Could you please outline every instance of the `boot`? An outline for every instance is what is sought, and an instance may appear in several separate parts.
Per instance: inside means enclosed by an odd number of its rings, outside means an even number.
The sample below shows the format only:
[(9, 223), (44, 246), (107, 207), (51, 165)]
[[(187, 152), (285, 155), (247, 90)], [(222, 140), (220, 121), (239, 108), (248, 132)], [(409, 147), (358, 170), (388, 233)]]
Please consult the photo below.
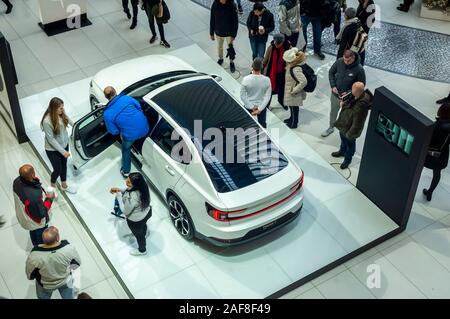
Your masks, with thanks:
[(289, 107), (290, 112), (290, 116), (289, 118), (284, 120), (284, 122), (286, 125), (290, 125), (289, 124), (293, 119), (293, 114), (292, 107)]
[(300, 107), (295, 106), (293, 107), (288, 107), (291, 109), (292, 119), (290, 123), (287, 126), (292, 129), (296, 129), (298, 126), (299, 108)]
[(430, 192), (426, 189), (423, 189), (423, 193), (425, 196), (427, 201), (431, 201), (432, 197), (432, 192)]

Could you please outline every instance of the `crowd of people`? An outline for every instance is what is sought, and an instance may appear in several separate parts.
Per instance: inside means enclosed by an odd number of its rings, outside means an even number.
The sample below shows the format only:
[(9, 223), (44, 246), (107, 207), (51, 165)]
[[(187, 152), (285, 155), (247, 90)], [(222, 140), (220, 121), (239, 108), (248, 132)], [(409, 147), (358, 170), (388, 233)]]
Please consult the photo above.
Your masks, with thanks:
[[(357, 8), (347, 7), (346, 0), (280, 0), (278, 8), (278, 22), (263, 1), (255, 1), (246, 23), (252, 54), (251, 74), (245, 76), (242, 81), (240, 96), (245, 108), (266, 129), (266, 113), (275, 94), (280, 107), (290, 111), (290, 117), (284, 121), (288, 128), (295, 129), (300, 125), (300, 109), (310, 93), (314, 92), (317, 80), (314, 70), (307, 64), (306, 44), (298, 49), (299, 38), (302, 34), (306, 42), (308, 24), (312, 25), (314, 55), (323, 60), (321, 39), (324, 28), (332, 27), (338, 47), (336, 54), (337, 58), (329, 70), (330, 98), (329, 127), (321, 134), (324, 139), (338, 129), (340, 138), (339, 148), (331, 156), (344, 159), (339, 168), (348, 168), (355, 153), (356, 141), (361, 135), (373, 101), (373, 94), (366, 86), (366, 76), (364, 65), (369, 31), (372, 24), (373, 0), (360, 0)], [(26, 275), (31, 280), (35, 280), (37, 297), (44, 299), (51, 298), (53, 292), (58, 290), (63, 298), (76, 298), (76, 290), (73, 284), (72, 271), (81, 265), (81, 260), (75, 248), (66, 240), (62, 240), (58, 229), (51, 225), (52, 211), (57, 189), (72, 194), (77, 192), (76, 187), (67, 182), (67, 161), (70, 156), (68, 127), (74, 124), (66, 114), (63, 100), (56, 97), (51, 99), (40, 123), (45, 137), (45, 152), (53, 168), (50, 180), (50, 187), (45, 188), (36, 174), (34, 167), (29, 164), (22, 165), (13, 186), (16, 215), (21, 227), (28, 231), (33, 247), (26, 262)], [(105, 98), (110, 102), (105, 106), (104, 117), (106, 128), (110, 134), (120, 137), (122, 150), (121, 173), (125, 180), (125, 187), (113, 187), (108, 191), (114, 195), (112, 214), (118, 218), (125, 219), (131, 233), (135, 236), (138, 248), (130, 251), (131, 256), (147, 255), (146, 238), (148, 234), (147, 222), (152, 216), (149, 187), (144, 177), (138, 172), (131, 173), (131, 148), (133, 144), (145, 138), (150, 130), (148, 122), (139, 102), (133, 98), (116, 92), (115, 87), (107, 86), (104, 91)], [(243, 13), (241, 0), (214, 0), (211, 8), (210, 25), (210, 39), (217, 42), (218, 65), (224, 65), (224, 42), (228, 44), (227, 53), (231, 72), (235, 72), (234, 60), (236, 55), (233, 45), (238, 32), (239, 22), (238, 15)], [(433, 169), (433, 179), (429, 188), (422, 191), (429, 202), (441, 178), (441, 171), (447, 167), (449, 158), (450, 130), (450, 92), (448, 97), (436, 101), (440, 106), (437, 114), (435, 128), (424, 167)], [(128, 19), (132, 19), (130, 28), (135, 29), (140, 5), (146, 13), (152, 34), (150, 44), (157, 40), (155, 26), (156, 21), (162, 46), (169, 47), (164, 34), (164, 24), (170, 20), (170, 12), (164, 0), (131, 0), (132, 13), (127, 0), (123, 0), (123, 8)], [(279, 31), (268, 44), (269, 36), (277, 27)], [(12, 4), (7, 0), (2, 0), (11, 12)], [(89, 299), (89, 295), (83, 294), (78, 299)], [(6, 223), (0, 215), (0, 228)]]

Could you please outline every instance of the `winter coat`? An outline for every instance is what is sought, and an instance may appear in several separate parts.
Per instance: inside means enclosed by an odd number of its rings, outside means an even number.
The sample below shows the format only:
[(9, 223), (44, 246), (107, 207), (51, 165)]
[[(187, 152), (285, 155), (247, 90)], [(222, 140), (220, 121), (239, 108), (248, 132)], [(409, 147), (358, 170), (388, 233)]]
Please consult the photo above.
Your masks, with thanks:
[(238, 30), (238, 13), (236, 4), (232, 1), (228, 1), (225, 5), (221, 4), (218, 0), (215, 0), (211, 6), (210, 25), (210, 36), (216, 35), (222, 37), (231, 37), (235, 38), (237, 34)]
[(359, 28), (361, 25), (358, 19), (356, 21), (352, 23), (345, 27), (345, 28), (342, 32), (342, 36), (340, 40), (337, 42), (339, 42), (339, 46), (337, 54), (337, 58), (339, 58), (343, 57), (345, 51), (351, 49)]
[[(275, 28), (274, 17), (272, 13), (267, 9), (265, 9), (261, 17), (261, 22), (259, 22), (259, 17), (254, 14), (254, 11), (251, 11), (248, 17), (247, 22), (247, 27), (249, 31), (249, 36), (251, 39), (255, 39), (262, 42), (267, 42), (268, 36)], [(259, 34), (258, 29), (259, 31), (259, 26), (263, 26), (266, 32), (262, 35)], [(253, 35), (252, 35), (250, 31), (253, 31)]]
[(439, 150), (442, 149), (440, 157), (435, 157), (427, 155), (425, 162), (425, 167), (432, 169), (444, 169), (447, 167), (449, 159), (449, 150), (450, 138), (446, 139), (450, 134), (450, 120), (440, 120), (438, 119), (435, 124), (435, 126), (430, 145), (431, 148)]
[(121, 134), (126, 140), (133, 141), (137, 140), (146, 136), (149, 131), (149, 127), (147, 119), (142, 110), (141, 106), (138, 101), (133, 98), (126, 95), (119, 95), (115, 97), (106, 105), (104, 113), (104, 120), (107, 129), (110, 134), (115, 135)]
[[(278, 76), (272, 71), (274, 55), (274, 51), (277, 50), (275, 46), (274, 41), (271, 41), (271, 43), (267, 49), (263, 60), (264, 70), (263, 74), (267, 75), (271, 79), (272, 93), (280, 92), (285, 83), (277, 83), (280, 82), (284, 82), (284, 75), (286, 64), (282, 57), (283, 53), (278, 50), (279, 54), (280, 52), (282, 66), (281, 70), (284, 70), (278, 75), (282, 78), (277, 80)], [(292, 47), (290, 42), (287, 40), (285, 40), (282, 47), (284, 52)]]
[[(301, 66), (305, 64), (305, 62), (303, 62), (293, 66), (289, 65), (286, 68), (285, 82), (284, 97), (284, 105), (289, 106), (303, 106), (303, 102), (306, 98), (306, 92), (302, 91), (307, 84), (307, 79), (303, 73)], [(291, 74), (291, 70), (292, 68), (295, 78), (295, 80)]]
[(352, 64), (348, 65), (344, 64), (343, 58), (339, 58), (332, 66), (329, 71), (329, 82), (331, 88), (336, 87), (339, 93), (343, 93), (347, 92), (351, 90), (352, 86), (355, 82), (359, 82), (366, 83), (366, 78), (364, 69), (360, 63), (360, 58), (358, 54), (356, 54), (356, 59)]
[(329, 5), (328, 1), (326, 0), (300, 0), (300, 3), (301, 15), (305, 15), (311, 17), (322, 17), (324, 14), (324, 8), (327, 4)]
[(281, 0), (279, 7), (279, 12), (278, 16), (279, 20), (279, 32), (288, 36), (291, 36), (292, 33), (300, 33), (300, 17), (299, 4), (299, 0)]
[(27, 181), (20, 177), (17, 177), (13, 183), (13, 187), (14, 197), (16, 216), (20, 225), (26, 230), (30, 231), (44, 228), (50, 220), (51, 216), (51, 209), (52, 201), (44, 197), (44, 192), (41, 183), (37, 178), (32, 182)]
[(369, 0), (368, 3), (367, 8), (363, 7), (364, 0), (363, 0), (359, 2), (359, 7), (358, 5), (356, 16), (361, 22), (361, 24), (363, 28), (366, 33), (369, 33), (370, 27), (371, 26), (367, 25), (372, 23), (372, 21), (368, 21), (371, 16), (375, 13), (375, 7), (370, 7), (372, 10), (367, 11), (368, 7), (374, 4), (374, 0)]
[(349, 139), (354, 139), (359, 138), (363, 130), (370, 106), (373, 100), (373, 95), (367, 88), (362, 96), (357, 99), (353, 98), (349, 101), (343, 105), (338, 118), (334, 125), (337, 129)]

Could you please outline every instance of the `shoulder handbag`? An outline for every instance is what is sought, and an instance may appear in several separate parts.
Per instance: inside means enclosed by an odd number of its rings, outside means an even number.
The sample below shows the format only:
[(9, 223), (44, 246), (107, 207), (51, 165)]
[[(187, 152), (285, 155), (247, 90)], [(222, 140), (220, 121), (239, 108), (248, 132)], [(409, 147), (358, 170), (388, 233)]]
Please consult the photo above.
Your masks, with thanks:
[(429, 147), (428, 151), (428, 155), (435, 158), (440, 158), (442, 153), (442, 151), (444, 147), (447, 143), (450, 137), (450, 132), (447, 136), (447, 137), (442, 145), (439, 149), (435, 148)]

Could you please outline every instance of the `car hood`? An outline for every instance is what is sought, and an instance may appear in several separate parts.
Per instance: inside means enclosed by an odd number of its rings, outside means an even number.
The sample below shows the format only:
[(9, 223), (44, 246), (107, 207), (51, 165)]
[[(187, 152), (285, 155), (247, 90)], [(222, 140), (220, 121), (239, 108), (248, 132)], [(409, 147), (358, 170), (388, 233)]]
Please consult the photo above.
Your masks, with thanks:
[(162, 73), (185, 70), (192, 71), (196, 71), (191, 65), (176, 57), (168, 55), (150, 55), (126, 61), (113, 65), (98, 72), (93, 78), (93, 82), (103, 91), (106, 86), (113, 86), (116, 90), (119, 93), (126, 88), (131, 85), (146, 78), (157, 75)]

